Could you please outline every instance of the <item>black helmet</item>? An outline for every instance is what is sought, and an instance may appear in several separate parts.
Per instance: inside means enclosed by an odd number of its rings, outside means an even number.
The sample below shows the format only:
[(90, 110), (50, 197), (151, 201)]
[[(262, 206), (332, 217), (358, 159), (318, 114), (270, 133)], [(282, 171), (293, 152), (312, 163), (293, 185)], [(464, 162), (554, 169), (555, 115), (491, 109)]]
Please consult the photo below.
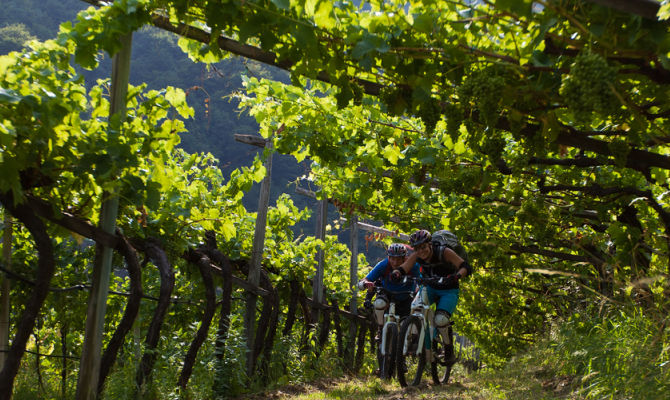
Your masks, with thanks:
[(406, 247), (402, 244), (398, 243), (393, 243), (388, 247), (387, 251), (387, 255), (390, 257), (402, 257), (406, 256), (407, 252), (407, 251)]
[(430, 232), (426, 230), (422, 229), (411, 234), (409, 239), (411, 247), (415, 247), (424, 243), (430, 243), (432, 240), (432, 236)]

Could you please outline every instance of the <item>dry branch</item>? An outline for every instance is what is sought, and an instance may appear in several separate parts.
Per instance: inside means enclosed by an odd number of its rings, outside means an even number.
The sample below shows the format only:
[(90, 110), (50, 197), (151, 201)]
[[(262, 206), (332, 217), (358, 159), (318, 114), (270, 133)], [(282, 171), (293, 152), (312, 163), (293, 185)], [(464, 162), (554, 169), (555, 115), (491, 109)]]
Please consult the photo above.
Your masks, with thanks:
[(145, 339), (145, 351), (141, 360), (136, 376), (137, 388), (141, 387), (145, 381), (150, 376), (157, 355), (156, 350), (160, 336), (160, 331), (170, 303), (170, 297), (174, 286), (175, 280), (174, 271), (170, 263), (164, 250), (153, 240), (148, 240), (140, 247), (153, 262), (160, 272), (160, 280), (159, 301), (157, 305)]
[(202, 277), (205, 288), (205, 293), (206, 303), (201, 320), (200, 326), (194, 338), (184, 359), (184, 363), (178, 381), (178, 386), (185, 390), (191, 375), (198, 351), (206, 339), (211, 323), (215, 313), (216, 303), (214, 284), (210, 266), (211, 262), (207, 256), (197, 251), (191, 250), (186, 255), (187, 260), (197, 266)]
[(97, 391), (99, 396), (101, 395), (104, 385), (105, 380), (117, 357), (119, 351), (139, 312), (140, 305), (143, 294), (142, 285), (141, 270), (136, 251), (125, 238), (117, 231), (117, 235), (120, 239), (117, 248), (125, 258), (130, 284), (130, 296), (125, 307), (123, 316), (103, 353), (101, 360)]
[(55, 268), (55, 260), (53, 243), (47, 232), (46, 226), (32, 208), (21, 205), (15, 206), (13, 194), (9, 193), (0, 193), (0, 201), (7, 210), (19, 221), (25, 226), (32, 236), (38, 253), (38, 263), (36, 272), (35, 287), (25, 306), (16, 327), (16, 333), (0, 374), (0, 399), (10, 399), (13, 391), (14, 380), (19, 369), (22, 357), (26, 349), (26, 345), (36, 323), (36, 319), (47, 296)]

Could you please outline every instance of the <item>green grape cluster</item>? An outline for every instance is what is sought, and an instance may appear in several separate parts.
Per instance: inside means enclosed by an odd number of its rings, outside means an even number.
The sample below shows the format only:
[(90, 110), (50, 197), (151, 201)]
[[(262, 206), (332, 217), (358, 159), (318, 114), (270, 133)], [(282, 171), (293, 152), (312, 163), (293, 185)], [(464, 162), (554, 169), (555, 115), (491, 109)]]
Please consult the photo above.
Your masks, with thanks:
[(478, 138), (480, 133), (483, 130), (471, 119), (466, 119), (462, 122), (469, 136), (474, 138)]
[(459, 181), (461, 188), (462, 193), (471, 193), (475, 190), (479, 188), (482, 178), (482, 171), (476, 168), (464, 168), (459, 174)]
[(458, 95), (464, 104), (469, 103), (475, 110), (479, 111), (481, 120), (487, 125), (491, 126), (495, 125), (500, 115), (501, 108), (500, 105), (505, 84), (505, 79), (495, 67), (489, 67), (474, 72), (466, 78), (462, 84), (457, 90)]
[(515, 215), (517, 221), (519, 225), (524, 226), (530, 226), (534, 225), (537, 220), (542, 213), (542, 210), (536, 202), (532, 200), (524, 201), (518, 210)]
[(362, 87), (356, 83), (352, 83), (351, 86), (354, 104), (358, 106), (362, 105), (362, 101), (364, 92)]
[(579, 54), (570, 68), (570, 73), (564, 77), (560, 90), (566, 105), (572, 110), (578, 118), (585, 119), (594, 111), (604, 115), (611, 115), (618, 109), (620, 105), (612, 89), (616, 76), (616, 68), (609, 66), (606, 59), (600, 55), (584, 51)]
[(496, 160), (501, 157), (505, 147), (506, 143), (505, 139), (497, 132), (494, 130), (490, 130), (487, 135), (483, 138), (480, 148), (481, 152), (489, 156), (491, 159)]
[(458, 185), (457, 184), (456, 180), (450, 179), (440, 179), (439, 182), (439, 186), (438, 186), (440, 191), (445, 194), (448, 194), (456, 190)]
[(422, 103), (418, 105), (416, 110), (417, 114), (421, 119), (424, 124), (426, 133), (429, 135), (433, 133), (436, 126), (442, 116), (442, 112), (440, 104), (438, 100), (431, 98), (430, 100)]
[(401, 116), (411, 106), (411, 91), (405, 88), (394, 86), (388, 86), (381, 89), (379, 94), (379, 98), (386, 107), (388, 115)]
[(392, 178), (391, 182), (393, 190), (397, 191), (401, 190), (403, 186), (405, 183), (405, 181), (403, 177), (399, 175), (394, 175)]
[(443, 114), (445, 117), (447, 126), (447, 130), (453, 142), (457, 142), (460, 135), (460, 127), (463, 122), (464, 117), (462, 109), (456, 104), (450, 103), (446, 103), (443, 108)]
[(381, 103), (386, 106), (388, 114), (391, 114), (392, 107), (395, 103), (395, 101), (397, 94), (397, 88), (390, 86), (381, 87), (378, 97)]

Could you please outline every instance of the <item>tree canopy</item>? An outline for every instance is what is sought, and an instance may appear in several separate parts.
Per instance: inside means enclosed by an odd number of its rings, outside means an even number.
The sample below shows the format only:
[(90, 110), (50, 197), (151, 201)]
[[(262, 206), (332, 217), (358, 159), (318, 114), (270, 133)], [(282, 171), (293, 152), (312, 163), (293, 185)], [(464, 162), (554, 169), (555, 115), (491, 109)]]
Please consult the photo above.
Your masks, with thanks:
[[(119, 49), (118, 37), (150, 24), (183, 35), (178, 44), (193, 60), (212, 63), (234, 54), (289, 70), (292, 84), (247, 77), (240, 105), (258, 120), (262, 136), (271, 137), (278, 152), (312, 160), (310, 178), (323, 189), (318, 195), (335, 199), (343, 214), (364, 214), (407, 232), (418, 228), (454, 230), (464, 241), (476, 270), (462, 296), (460, 327), (494, 357), (506, 357), (533, 340), (551, 318), (564, 316), (587, 303), (613, 305), (613, 299), (631, 298), (660, 321), (667, 314), (670, 232), (669, 182), (670, 158), (670, 67), (669, 2), (657, 4), (655, 17), (632, 7), (622, 10), (607, 6), (609, 1), (545, 0), (362, 1), (232, 0), (122, 0), (80, 13), (76, 24), (64, 23), (58, 38), (0, 58), (0, 175), (0, 200), (11, 209), (17, 203), (48, 199), (53, 209), (84, 219), (96, 219), (101, 193), (115, 186), (123, 198), (119, 226), (140, 237), (160, 236), (174, 256), (205, 239), (205, 231), (214, 230), (225, 238), (230, 252), (243, 252), (251, 217), (239, 206), (240, 194), (265, 173), (258, 159), (253, 168), (233, 173), (228, 182), (211, 167), (211, 158), (173, 151), (185, 119), (192, 115), (182, 90), (145, 91), (142, 86), (130, 88), (127, 119), (107, 118), (106, 81), (87, 91), (69, 61), (94, 69), (101, 51), (114, 55)], [(305, 216), (284, 198), (270, 219), (274, 228), (272, 262), (285, 266), (310, 265), (314, 242), (304, 241), (296, 251), (289, 226)], [(294, 268), (288, 275), (304, 277), (308, 268)], [(342, 249), (333, 244), (332, 257)], [(336, 287), (347, 287), (341, 278)]]
[[(497, 337), (520, 344), (543, 323), (532, 317), (561, 307), (527, 300), (529, 295), (545, 294), (549, 300), (593, 290), (605, 297), (631, 293), (656, 307), (667, 307), (668, 244), (670, 239), (668, 170), (670, 166), (668, 125), (669, 39), (666, 2), (656, 7), (659, 17), (652, 18), (631, 6), (624, 12), (607, 6), (607, 1), (498, 1), (334, 2), (318, 1), (263, 1), (191, 4), (164, 2), (153, 23), (192, 38), (182, 46), (195, 58), (207, 61), (233, 52), (286, 68), (291, 72), (293, 86), (249, 78), (243, 103), (259, 121), (264, 137), (285, 126), (275, 140), (278, 151), (313, 160), (313, 179), (331, 196), (354, 209), (397, 224), (402, 230), (449, 228), (460, 234), (469, 246), (478, 270), (464, 304), (472, 321), (509, 314), (512, 334)], [(530, 318), (512, 319), (519, 311)]]

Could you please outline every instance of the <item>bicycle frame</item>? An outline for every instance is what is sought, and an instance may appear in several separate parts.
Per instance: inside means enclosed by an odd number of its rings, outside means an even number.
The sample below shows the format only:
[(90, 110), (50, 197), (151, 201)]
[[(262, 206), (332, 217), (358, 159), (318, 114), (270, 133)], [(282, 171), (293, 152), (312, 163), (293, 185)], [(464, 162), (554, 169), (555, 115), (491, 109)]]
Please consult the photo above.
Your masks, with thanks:
[[(408, 369), (398, 372), (398, 380), (402, 386), (419, 385), (426, 363), (430, 363), (430, 371), (434, 384), (440, 384), (448, 382), (452, 365), (447, 360), (445, 346), (451, 345), (451, 340), (434, 328), (435, 309), (431, 306), (428, 296), (428, 285), (433, 282), (442, 283), (433, 279), (415, 278), (416, 282), (420, 284), (419, 288), (411, 304), (411, 313), (408, 319), (401, 324), (400, 335), (397, 352), (401, 365), (407, 367), (405, 363), (408, 359), (412, 366), (417, 366), (412, 372)], [(409, 374), (408, 380), (405, 372)]]
[[(418, 343), (426, 343), (426, 330), (430, 334), (429, 341), (423, 346), (419, 346), (416, 351), (417, 355), (421, 354), (425, 348), (426, 351), (427, 361), (431, 361), (432, 355), (430, 344), (434, 338), (434, 332), (430, 329), (428, 329), (434, 316), (434, 312), (431, 308), (427, 292), (425, 285), (421, 285), (411, 304), (411, 314), (419, 318), (421, 322), (421, 329), (419, 333), (419, 339)], [(407, 340), (403, 345), (403, 354), (407, 354), (408, 346)]]
[[(374, 319), (381, 330), (379, 341), (377, 344), (377, 359), (379, 366), (380, 376), (385, 379), (391, 379), (395, 374), (396, 355), (398, 350), (398, 334), (400, 327), (400, 317), (397, 313), (397, 307), (396, 296), (403, 294), (409, 295), (413, 294), (413, 291), (394, 291), (386, 289), (380, 281), (376, 281), (374, 286), (376, 297), (374, 304)], [(359, 282), (358, 288), (362, 290), (365, 286)]]
[(382, 340), (380, 345), (381, 349), (381, 354), (386, 356), (386, 350), (387, 332), (390, 324), (397, 325), (399, 318), (395, 311), (395, 301), (389, 301), (389, 305), (388, 310), (384, 315), (384, 320), (385, 322), (382, 329)]

